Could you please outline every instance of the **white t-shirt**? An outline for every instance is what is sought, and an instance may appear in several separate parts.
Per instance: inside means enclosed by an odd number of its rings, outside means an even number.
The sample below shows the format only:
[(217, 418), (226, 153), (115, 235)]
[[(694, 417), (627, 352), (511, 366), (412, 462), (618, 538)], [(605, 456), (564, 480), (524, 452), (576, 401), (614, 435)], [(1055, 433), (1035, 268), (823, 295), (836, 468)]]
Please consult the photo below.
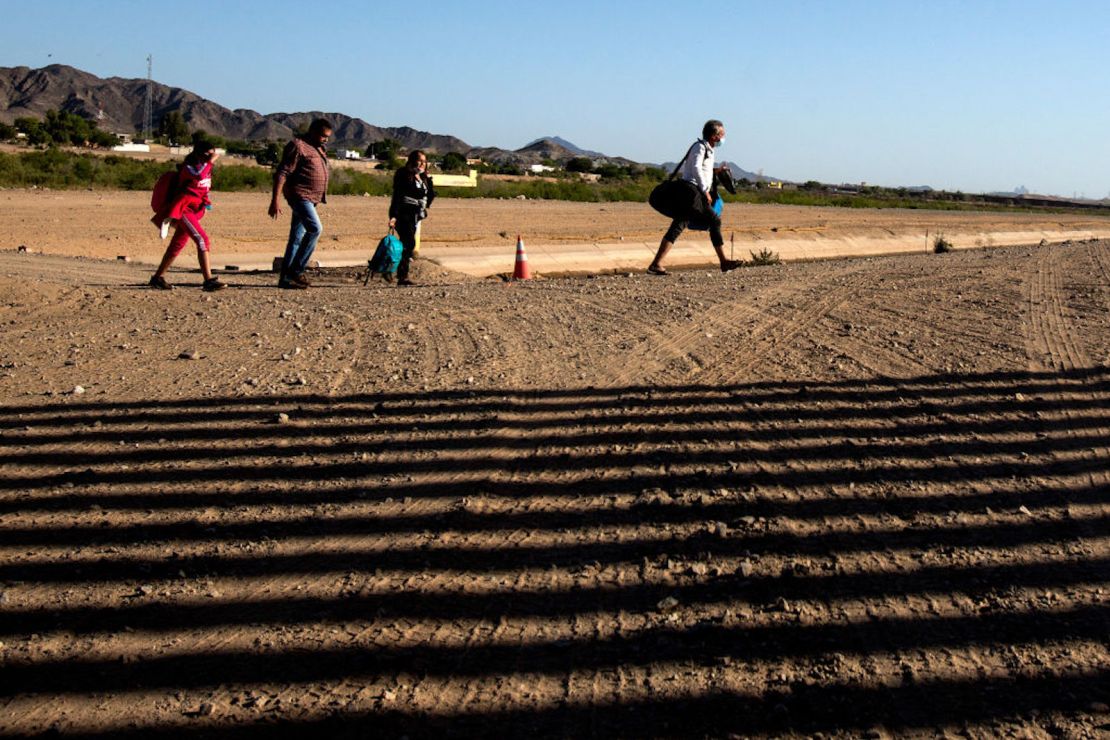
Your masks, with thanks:
[(682, 179), (692, 182), (703, 192), (709, 192), (712, 184), (713, 172), (715, 161), (715, 150), (709, 143), (699, 138), (689, 152), (683, 163), (680, 175)]

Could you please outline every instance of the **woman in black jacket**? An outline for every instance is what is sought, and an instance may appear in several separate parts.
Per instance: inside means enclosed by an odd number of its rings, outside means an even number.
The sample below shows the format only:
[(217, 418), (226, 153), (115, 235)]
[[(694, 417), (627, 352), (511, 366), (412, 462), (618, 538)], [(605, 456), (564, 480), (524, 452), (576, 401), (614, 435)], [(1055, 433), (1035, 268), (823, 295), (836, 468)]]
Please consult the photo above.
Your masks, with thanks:
[(393, 192), (389, 212), (389, 227), (396, 230), (397, 236), (402, 241), (403, 250), (397, 273), (398, 285), (407, 286), (414, 284), (408, 277), (410, 264), (415, 247), (416, 232), (419, 222), (427, 217), (427, 211), (435, 197), (435, 193), (432, 180), (427, 171), (427, 158), (423, 151), (415, 150), (409, 154), (406, 165), (396, 171), (393, 182)]

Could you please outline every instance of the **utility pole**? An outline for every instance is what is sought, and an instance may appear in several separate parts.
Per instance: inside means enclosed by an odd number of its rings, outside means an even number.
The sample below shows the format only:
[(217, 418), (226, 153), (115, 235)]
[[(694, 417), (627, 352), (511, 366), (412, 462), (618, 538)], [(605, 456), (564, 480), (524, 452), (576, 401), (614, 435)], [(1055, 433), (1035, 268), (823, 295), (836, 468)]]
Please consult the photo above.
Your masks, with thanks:
[(153, 137), (153, 126), (152, 99), (153, 95), (152, 82), (152, 55), (148, 54), (147, 59), (147, 80), (143, 124), (143, 138), (148, 141)]

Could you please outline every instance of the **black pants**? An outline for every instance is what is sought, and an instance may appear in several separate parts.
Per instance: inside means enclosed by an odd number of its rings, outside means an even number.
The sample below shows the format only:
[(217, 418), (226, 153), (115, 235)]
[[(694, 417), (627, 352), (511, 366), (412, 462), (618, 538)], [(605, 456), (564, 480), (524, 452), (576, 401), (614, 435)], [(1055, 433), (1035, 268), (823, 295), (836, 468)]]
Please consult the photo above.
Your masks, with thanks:
[(691, 221), (707, 224), (712, 244), (716, 247), (723, 246), (724, 242), (721, 230), (721, 218), (712, 211), (703, 194), (699, 193), (688, 213), (673, 220), (664, 237), (665, 240), (673, 244), (686, 229)]
[(403, 246), (400, 262), (397, 271), (398, 280), (404, 280), (408, 278), (410, 264), (416, 244), (416, 231), (417, 221), (404, 218), (398, 218), (395, 227), (397, 235)]

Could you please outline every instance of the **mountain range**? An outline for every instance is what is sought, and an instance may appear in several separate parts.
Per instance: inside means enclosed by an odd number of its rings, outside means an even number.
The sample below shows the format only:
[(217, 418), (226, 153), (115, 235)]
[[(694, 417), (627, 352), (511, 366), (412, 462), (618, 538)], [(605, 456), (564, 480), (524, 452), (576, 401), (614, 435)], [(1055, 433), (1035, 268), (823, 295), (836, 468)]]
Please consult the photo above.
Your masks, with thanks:
[[(404, 149), (421, 149), (436, 153), (457, 152), (498, 164), (528, 165), (546, 160), (565, 161), (577, 156), (588, 156), (599, 161), (624, 165), (637, 164), (629, 160), (586, 151), (558, 137), (543, 137), (515, 151), (492, 147), (477, 148), (454, 136), (425, 132), (409, 127), (380, 127), (343, 113), (318, 111), (262, 114), (250, 109), (228, 109), (187, 90), (151, 82), (152, 119), (155, 129), (167, 113), (178, 111), (190, 128), (229, 139), (252, 141), (269, 140), (284, 141), (317, 117), (327, 118), (335, 125), (330, 144), (336, 148), (364, 149), (371, 143), (389, 138), (398, 141)], [(131, 133), (143, 130), (148, 80), (114, 77), (102, 78), (69, 66), (57, 64), (37, 69), (25, 67), (0, 67), (0, 122), (11, 123), (17, 118), (27, 116), (41, 119), (50, 109), (77, 114), (97, 122), (100, 129), (115, 133)]]
[[(495, 164), (525, 166), (551, 160), (563, 163), (577, 157), (587, 157), (600, 164), (640, 165), (632, 160), (583, 149), (558, 136), (543, 136), (514, 151), (495, 147), (475, 147), (452, 135), (430, 133), (409, 127), (380, 127), (343, 113), (317, 111), (262, 114), (250, 109), (229, 109), (184, 89), (151, 82), (152, 122), (156, 128), (166, 114), (178, 111), (192, 130), (200, 130), (228, 139), (252, 141), (283, 141), (293, 137), (296, 130), (303, 130), (313, 118), (324, 117), (335, 125), (330, 143), (334, 147), (363, 150), (371, 143), (393, 138), (406, 150), (421, 149), (435, 153), (457, 152)], [(115, 133), (130, 133), (142, 131), (148, 80), (135, 78), (102, 78), (69, 66), (57, 64), (35, 69), (27, 67), (0, 67), (0, 122), (11, 123), (17, 118), (27, 116), (42, 119), (48, 110), (66, 111), (96, 121), (100, 129)], [(733, 163), (727, 163), (735, 177), (753, 181), (772, 179), (746, 171)], [(659, 165), (669, 172), (674, 166), (674, 162)]]
[[(723, 161), (719, 165), (728, 167), (737, 183), (741, 180), (746, 179), (751, 182), (771, 182), (777, 179), (760, 174), (748, 171), (733, 162)], [(677, 167), (678, 162), (665, 162), (658, 166), (669, 174)]]
[[(450, 151), (466, 152), (471, 146), (454, 136), (430, 134), (407, 127), (394, 128), (380, 127), (341, 113), (318, 111), (262, 114), (248, 109), (228, 109), (186, 90), (152, 82), (152, 119), (155, 127), (170, 112), (179, 111), (192, 130), (199, 129), (225, 138), (251, 141), (288, 139), (294, 135), (294, 130), (317, 117), (327, 117), (334, 125), (332, 144), (338, 147), (364, 147), (371, 142), (389, 138), (397, 140), (406, 148), (423, 148), (442, 153)], [(39, 69), (23, 67), (0, 68), (0, 120), (8, 123), (21, 116), (42, 117), (50, 108), (76, 114), (97, 121), (99, 128), (115, 133), (132, 133), (143, 129), (147, 79), (104, 78), (64, 65), (52, 65)]]

